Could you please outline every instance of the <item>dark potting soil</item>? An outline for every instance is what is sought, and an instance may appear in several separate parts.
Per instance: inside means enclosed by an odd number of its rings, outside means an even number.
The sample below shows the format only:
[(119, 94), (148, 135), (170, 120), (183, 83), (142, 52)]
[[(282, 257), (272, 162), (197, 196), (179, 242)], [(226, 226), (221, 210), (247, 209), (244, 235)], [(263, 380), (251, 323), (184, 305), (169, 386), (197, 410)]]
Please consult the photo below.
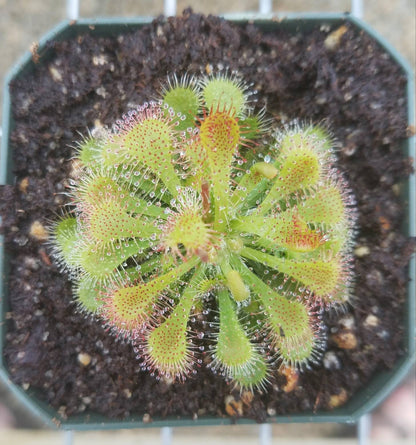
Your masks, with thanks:
[[(399, 196), (401, 183), (410, 172), (410, 163), (402, 157), (400, 143), (406, 136), (406, 116), (405, 79), (397, 66), (371, 39), (347, 24), (327, 39), (334, 29), (317, 27), (307, 32), (260, 32), (252, 23), (240, 28), (219, 18), (202, 16), (186, 11), (182, 17), (165, 20), (161, 18), (137, 31), (114, 38), (99, 38), (87, 34), (70, 41), (48, 43), (54, 55), (46, 64), (38, 63), (35, 72), (13, 82), (11, 89), (15, 127), (11, 136), (16, 184), (1, 188), (0, 203), (6, 247), (11, 259), (9, 290), (10, 303), (9, 324), (5, 354), (13, 381), (25, 388), (39, 388), (43, 398), (58, 409), (62, 418), (85, 411), (101, 413), (113, 418), (123, 418), (134, 415), (147, 420), (163, 416), (186, 417), (241, 415), (263, 421), (270, 415), (331, 408), (344, 402), (354, 393), (361, 390), (375, 371), (391, 367), (403, 352), (401, 327), (407, 280), (406, 266), (413, 247), (400, 230), (404, 215)], [(300, 373), (298, 382), (290, 389), (285, 376), (274, 371), (268, 391), (254, 392), (254, 397), (240, 393), (204, 367), (182, 384), (159, 382), (141, 370), (132, 347), (107, 334), (100, 324), (79, 314), (72, 299), (71, 284), (52, 262), (47, 244), (43, 242), (44, 229), (67, 200), (64, 194), (71, 168), (74, 142), (95, 125), (109, 125), (128, 110), (153, 97), (168, 73), (217, 72), (221, 69), (237, 72), (258, 91), (258, 107), (266, 105), (277, 125), (295, 119), (329, 125), (339, 145), (339, 165), (346, 175), (357, 199), (359, 214), (355, 269), (357, 274), (353, 302), (342, 315), (332, 310), (325, 315), (329, 346), (320, 364)], [(42, 61), (42, 54), (34, 54), (34, 59)]]

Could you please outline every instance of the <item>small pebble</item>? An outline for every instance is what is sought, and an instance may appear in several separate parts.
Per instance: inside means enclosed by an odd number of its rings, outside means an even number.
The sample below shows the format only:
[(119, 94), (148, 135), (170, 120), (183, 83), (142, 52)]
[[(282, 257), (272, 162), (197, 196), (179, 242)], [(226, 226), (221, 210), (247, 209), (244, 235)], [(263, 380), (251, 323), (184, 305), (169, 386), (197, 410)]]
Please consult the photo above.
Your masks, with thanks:
[(77, 359), (78, 357), (78, 362), (85, 367), (89, 365), (91, 362), (91, 357), (89, 354), (85, 353), (79, 353)]
[(344, 25), (342, 25), (327, 36), (324, 42), (324, 45), (326, 49), (331, 50), (335, 50), (339, 45), (341, 41), (342, 36), (347, 32), (348, 28)]
[(401, 191), (400, 185), (398, 184), (393, 184), (392, 187), (393, 193), (397, 196), (399, 196)]
[(30, 236), (39, 241), (46, 241), (50, 235), (45, 227), (40, 221), (36, 220), (32, 224), (29, 232)]
[(348, 395), (345, 389), (341, 388), (339, 394), (333, 395), (330, 396), (330, 399), (328, 404), (330, 408), (335, 408), (340, 406), (344, 404), (348, 399)]
[(251, 406), (251, 403), (254, 397), (254, 395), (252, 391), (246, 390), (241, 394), (241, 399), (244, 405), (249, 406), (247, 407)]
[(55, 82), (62, 82), (62, 75), (60, 71), (55, 67), (51, 65), (50, 67), (49, 65), (49, 71), (52, 78)]
[(344, 100), (347, 102), (351, 100), (353, 96), (350, 92), (346, 92), (344, 95)]
[(298, 383), (299, 375), (297, 371), (292, 367), (288, 366), (285, 366), (279, 370), (279, 373), (285, 376), (286, 380), (286, 384), (282, 387), (283, 391), (287, 393), (292, 392), (296, 387)]
[(40, 263), (37, 258), (27, 256), (27, 257), (24, 258), (24, 263), (26, 267), (34, 271), (38, 270), (40, 266)]
[(276, 409), (272, 407), (268, 407), (267, 410), (267, 414), (271, 417), (275, 416), (276, 414)]
[(106, 98), (107, 94), (108, 94), (104, 87), (100, 86), (100, 87), (96, 89), (96, 94), (101, 97)]
[(57, 411), (60, 416), (64, 419), (67, 419), (67, 415), (66, 413), (67, 407), (64, 405), (63, 405), (59, 407), (58, 411)]
[(156, 31), (156, 35), (159, 37), (163, 36), (164, 34), (162, 26), (158, 25)]
[(386, 330), (384, 328), (381, 332), (377, 333), (377, 336), (382, 339), (385, 340), (389, 338), (390, 337), (390, 333)]
[(366, 256), (370, 254), (370, 248), (367, 246), (358, 246), (354, 251), (355, 256), (359, 258)]
[(26, 194), (29, 184), (29, 179), (28, 177), (24, 177), (20, 182), (18, 187), (21, 192)]
[(151, 422), (152, 422), (151, 416), (147, 413), (144, 414), (142, 419), (143, 423), (147, 424)]
[(382, 215), (379, 218), (379, 222), (382, 229), (382, 230), (387, 231), (391, 228), (391, 224), (389, 219)]
[(334, 370), (339, 369), (341, 368), (341, 364), (338, 358), (334, 352), (330, 351), (328, 351), (324, 356), (323, 361), (324, 367), (329, 370)]
[(98, 54), (100, 55), (94, 55), (92, 59), (93, 65), (97, 66), (101, 65), (101, 66), (106, 64), (108, 61), (106, 55), (102, 54)]
[(130, 390), (129, 389), (125, 389), (124, 388), (123, 393), (127, 399), (130, 399), (132, 396), (132, 394)]
[(349, 143), (342, 147), (342, 152), (347, 156), (351, 156), (355, 153), (357, 149), (357, 145), (352, 142)]
[(350, 331), (341, 331), (341, 332), (331, 335), (333, 340), (339, 348), (344, 349), (348, 349), (348, 350), (356, 348), (358, 343), (357, 339), (354, 333)]
[(369, 314), (364, 321), (364, 323), (363, 323), (365, 327), (377, 327), (379, 323), (379, 318), (372, 314)]
[(339, 318), (338, 324), (342, 326), (344, 328), (349, 330), (353, 330), (355, 327), (355, 321), (353, 316), (352, 315), (348, 315), (344, 317), (343, 316), (340, 320)]
[(315, 101), (318, 105), (322, 105), (327, 103), (327, 97), (326, 99), (325, 95), (320, 95), (316, 97)]
[(243, 405), (241, 399), (240, 401), (236, 401), (234, 397), (235, 396), (229, 395), (225, 398), (224, 404), (225, 402), (225, 410), (228, 415), (232, 417), (241, 416), (243, 415)]
[(378, 270), (374, 268), (373, 268), (369, 270), (369, 271), (365, 276), (365, 278), (367, 285), (373, 288), (375, 288), (378, 286), (383, 286), (384, 282), (385, 281), (382, 273)]

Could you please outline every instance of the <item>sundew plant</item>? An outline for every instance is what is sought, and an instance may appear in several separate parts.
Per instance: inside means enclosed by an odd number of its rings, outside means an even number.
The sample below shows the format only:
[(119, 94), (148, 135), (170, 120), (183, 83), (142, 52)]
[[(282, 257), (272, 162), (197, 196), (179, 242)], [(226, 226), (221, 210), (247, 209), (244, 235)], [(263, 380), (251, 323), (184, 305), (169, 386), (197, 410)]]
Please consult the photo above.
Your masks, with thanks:
[[(331, 139), (323, 128), (293, 124), (282, 130), (273, 128), (264, 110), (255, 115), (250, 88), (240, 79), (231, 75), (216, 75), (199, 78), (171, 76), (161, 91), (159, 100), (146, 103), (125, 115), (109, 129), (88, 137), (79, 143), (77, 156), (78, 173), (70, 188), (72, 210), (56, 222), (52, 230), (55, 257), (74, 282), (74, 297), (82, 311), (93, 314), (110, 332), (131, 342), (143, 369), (159, 378), (182, 382), (203, 364), (241, 388), (265, 388), (273, 373), (282, 365), (300, 368), (316, 362), (325, 346), (325, 330), (321, 320), (322, 311), (343, 306), (349, 299), (352, 275), (350, 254), (354, 227), (354, 203), (346, 182), (334, 165), (335, 157)], [(193, 326), (195, 317), (203, 320), (198, 329)]]

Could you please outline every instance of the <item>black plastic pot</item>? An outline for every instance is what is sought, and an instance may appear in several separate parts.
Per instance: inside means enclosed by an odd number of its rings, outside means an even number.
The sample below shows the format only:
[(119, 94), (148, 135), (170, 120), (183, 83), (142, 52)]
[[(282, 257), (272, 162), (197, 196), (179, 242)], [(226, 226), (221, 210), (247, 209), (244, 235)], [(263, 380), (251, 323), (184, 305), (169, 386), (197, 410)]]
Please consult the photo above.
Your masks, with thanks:
[[(30, 389), (26, 391), (11, 382), (3, 355), (3, 349), (7, 324), (6, 315), (9, 308), (7, 282), (9, 262), (0, 238), (0, 270), (1, 274), (0, 291), (0, 378), (4, 380), (18, 399), (48, 426), (79, 430), (174, 426), (209, 425), (231, 423), (230, 419), (208, 418), (202, 417), (195, 421), (191, 419), (156, 419), (150, 424), (144, 424), (141, 418), (132, 417), (121, 421), (110, 420), (98, 415), (90, 414), (62, 419), (56, 411), (39, 399), (37, 391)], [(377, 373), (366, 387), (352, 397), (345, 405), (330, 412), (305, 413), (287, 416), (270, 417), (269, 422), (355, 422), (363, 415), (374, 409), (400, 382), (407, 374), (415, 359), (415, 259), (412, 258), (409, 269), (410, 273), (406, 303), (403, 308), (405, 320), (403, 346), (406, 353), (395, 365), (393, 369)], [(308, 28), (317, 25), (340, 25), (346, 21), (376, 39), (379, 43), (400, 67), (407, 79), (408, 122), (409, 126), (414, 124), (414, 100), (415, 96), (412, 70), (395, 50), (363, 22), (351, 16), (342, 14), (320, 15), (308, 15), (288, 15), (282, 21), (272, 20), (271, 16), (267, 18), (255, 19), (255, 24), (261, 29), (269, 31), (283, 28), (294, 32), (304, 27)], [(150, 18), (129, 19), (79, 20), (75, 23), (63, 22), (39, 41), (39, 52), (43, 52), (42, 61), (48, 60), (48, 50), (45, 45), (48, 40), (63, 40), (73, 38), (79, 34), (89, 33), (98, 36), (116, 35), (137, 29), (151, 22)], [(11, 165), (12, 161), (9, 146), (10, 135), (14, 125), (11, 115), (11, 106), (8, 86), (10, 82), (34, 69), (31, 53), (26, 53), (11, 71), (6, 79), (4, 91), (3, 122), (3, 134), (1, 152), (0, 184), (12, 184), (14, 180)], [(403, 232), (408, 236), (415, 236), (415, 175), (409, 178), (403, 199), (408, 205), (408, 219), (404, 222)], [(413, 136), (402, 143), (406, 155), (415, 158)], [(233, 21), (239, 25), (247, 22), (247, 17), (237, 19), (234, 15)], [(248, 423), (252, 421), (241, 419), (240, 423)]]

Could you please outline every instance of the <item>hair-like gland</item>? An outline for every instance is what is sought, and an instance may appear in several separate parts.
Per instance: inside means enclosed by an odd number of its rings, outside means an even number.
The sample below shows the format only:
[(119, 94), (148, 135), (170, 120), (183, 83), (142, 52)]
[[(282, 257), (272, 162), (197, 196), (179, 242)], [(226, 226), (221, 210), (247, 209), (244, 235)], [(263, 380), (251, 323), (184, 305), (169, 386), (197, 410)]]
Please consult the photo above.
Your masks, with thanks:
[(119, 268), (123, 269), (123, 264), (127, 259), (136, 257), (149, 247), (149, 241), (127, 240), (129, 241), (117, 241), (102, 245), (92, 242), (84, 242), (78, 246), (77, 256), (79, 261), (79, 265), (82, 269), (82, 273), (90, 277), (94, 282), (103, 283), (108, 283), (116, 280), (120, 275)]
[(303, 191), (318, 184), (321, 181), (330, 177), (329, 171), (332, 167), (334, 159), (331, 152), (327, 146), (327, 142), (322, 137), (318, 137), (310, 128), (303, 129), (297, 127), (289, 133), (282, 136), (278, 144), (278, 155), (274, 165), (279, 171), (268, 194), (262, 203), (257, 207), (257, 212), (264, 214), (272, 208), (274, 203), (287, 197), (296, 192)]
[(312, 230), (304, 220), (299, 217), (296, 208), (291, 208), (279, 214), (274, 214), (267, 216), (261, 216), (253, 215), (240, 218), (233, 223), (233, 229), (249, 234), (253, 234), (259, 236), (256, 242), (258, 245), (270, 248), (271, 247), (279, 248), (283, 247), (293, 252), (308, 252), (316, 250), (324, 241), (324, 233), (320, 230)]
[(328, 183), (327, 185), (321, 186), (317, 191), (312, 191), (311, 194), (298, 203), (297, 207), (299, 215), (306, 221), (310, 223), (321, 223), (329, 226), (346, 222), (346, 206), (340, 188), (336, 184)]
[[(78, 303), (83, 309), (100, 315), (110, 330), (133, 341), (137, 347), (145, 368), (158, 375), (183, 380), (191, 371), (195, 359), (192, 338), (187, 326), (193, 299), (188, 295), (194, 287), (199, 294), (209, 292), (219, 295), (219, 328), (211, 366), (242, 388), (262, 388), (267, 382), (271, 357), (268, 352), (276, 349), (280, 362), (298, 367), (314, 360), (319, 352), (323, 338), (318, 315), (311, 307), (325, 308), (348, 299), (351, 277), (350, 256), (353, 221), (353, 206), (344, 181), (333, 167), (334, 156), (325, 132), (319, 128), (294, 126), (277, 135), (277, 147), (264, 146), (263, 161), (242, 147), (261, 124), (256, 118), (250, 123), (248, 100), (250, 93), (243, 83), (222, 75), (204, 79), (197, 86), (194, 79), (173, 79), (163, 92), (162, 102), (147, 104), (123, 117), (112, 134), (86, 141), (80, 146), (81, 169), (71, 193), (77, 219), (70, 231), (63, 230), (55, 239), (62, 238), (55, 249), (70, 270), (77, 281)], [(189, 281), (191, 269), (204, 270), (205, 279), (192, 286)], [(266, 279), (268, 268), (275, 270)]]
[(228, 378), (237, 378), (240, 384), (248, 387), (253, 386), (261, 386), (262, 382), (267, 376), (267, 367), (262, 368), (259, 364), (262, 360), (255, 345), (249, 340), (243, 327), (240, 323), (233, 307), (232, 302), (228, 294), (228, 290), (220, 289), (218, 293), (219, 309), (220, 318), (218, 335), (216, 339), (216, 344), (213, 355), (214, 359), (211, 367), (214, 369), (221, 369)]
[(199, 137), (202, 145), (207, 155), (210, 171), (210, 177), (213, 189), (215, 210), (215, 223), (214, 228), (219, 231), (223, 230), (227, 221), (227, 210), (229, 203), (229, 198), (230, 178), (233, 159), (240, 141), (240, 132), (237, 120), (235, 117), (226, 112), (216, 111), (205, 117), (201, 124)]
[(114, 199), (106, 199), (94, 205), (90, 205), (84, 212), (86, 227), (85, 233), (90, 239), (103, 244), (125, 239), (134, 238), (139, 238), (143, 240), (154, 234), (158, 234), (159, 231), (151, 221), (147, 222), (142, 219), (131, 216), (127, 211), (126, 207)]
[(84, 137), (82, 141), (77, 144), (77, 158), (83, 167), (94, 167), (99, 161), (101, 155), (101, 151), (105, 145), (108, 134), (106, 130), (102, 129), (100, 137), (94, 137), (90, 132), (88, 137)]
[(66, 215), (55, 223), (50, 229), (50, 243), (52, 247), (52, 254), (62, 269), (66, 270), (71, 274), (75, 274), (80, 266), (77, 254), (77, 248), (80, 238), (78, 230), (78, 226), (76, 218)]
[(141, 330), (144, 324), (150, 321), (154, 314), (153, 309), (158, 297), (179, 279), (180, 277), (188, 272), (200, 262), (198, 257), (193, 257), (164, 274), (156, 277), (147, 282), (143, 282), (135, 285), (131, 285), (127, 282), (124, 287), (114, 286), (113, 289), (104, 296), (103, 317), (108, 325), (127, 333), (127, 335), (134, 334)]
[[(268, 327), (269, 329), (268, 334), (269, 340), (276, 351), (278, 361), (283, 366), (289, 366), (293, 368), (301, 370), (305, 368), (309, 368), (311, 364), (318, 364), (325, 347), (326, 337), (326, 333), (321, 320), (321, 315), (325, 307), (319, 299), (302, 299), (300, 298), (293, 303), (299, 303), (301, 305), (290, 308), (295, 312), (300, 310), (301, 314), (296, 316), (299, 322), (302, 317), (306, 318), (303, 328), (303, 333), (301, 328), (296, 328), (296, 333), (291, 333), (289, 329), (280, 328), (278, 333), (269, 320)], [(292, 335), (285, 335), (287, 333)]]
[(284, 159), (279, 160), (280, 166), (279, 173), (274, 181), (270, 190), (265, 199), (257, 209), (257, 213), (265, 213), (271, 209), (274, 203), (288, 196), (297, 191), (316, 185), (321, 177), (321, 167), (318, 156), (313, 150), (307, 149), (294, 150), (284, 157)]
[(229, 376), (241, 389), (247, 389), (251, 391), (258, 389), (264, 390), (269, 382), (269, 367), (266, 361), (258, 351), (255, 351), (249, 364), (243, 367), (240, 367), (229, 370)]
[(109, 243), (98, 243), (95, 241), (89, 241), (90, 237), (86, 235), (76, 218), (70, 216), (66, 216), (59, 221), (50, 229), (53, 249), (52, 254), (60, 266), (66, 268), (74, 280), (78, 280), (82, 277), (88, 278), (94, 284), (114, 281), (119, 277), (120, 273), (118, 269), (127, 259), (137, 255), (145, 250), (150, 246), (148, 241), (131, 240), (122, 242), (117, 240)]
[[(232, 160), (236, 152), (237, 147), (240, 140), (240, 130), (238, 124), (237, 118), (227, 112), (218, 110), (211, 113), (203, 119), (200, 128), (200, 133), (199, 135), (202, 146), (206, 152), (208, 157), (213, 178), (220, 177), (223, 170), (229, 172)], [(228, 185), (228, 177), (227, 179), (227, 187)]]
[[(88, 211), (89, 206), (95, 205), (99, 202), (113, 200), (119, 203), (128, 213), (141, 216), (143, 215), (158, 218), (164, 218), (164, 214), (163, 209), (153, 204), (149, 205), (148, 201), (140, 197), (125, 184), (119, 184), (116, 180), (117, 176), (112, 168), (99, 172), (92, 170), (88, 170), (81, 175), (73, 193), (73, 201), (79, 212)], [(117, 179), (121, 182), (123, 178)]]
[[(234, 266), (238, 268), (245, 281), (251, 285), (252, 291), (256, 293), (261, 301), (266, 318), (264, 329), (268, 326), (270, 342), (279, 349), (278, 353), (282, 360), (295, 366), (300, 366), (308, 361), (315, 354), (319, 344), (319, 326), (308, 306), (304, 302), (295, 300), (289, 300), (272, 289), (262, 280), (246, 266), (242, 263), (241, 259), (236, 262), (234, 257)], [(279, 345), (282, 345), (282, 351), (280, 351)]]
[(295, 366), (300, 365), (308, 361), (311, 357), (313, 352), (316, 347), (316, 329), (311, 316), (306, 305), (297, 301), (290, 301), (280, 296), (270, 294), (267, 296), (262, 296), (262, 301), (265, 306), (265, 309), (271, 336), (271, 341), (278, 349), (279, 356), (283, 361)]
[(192, 308), (196, 292), (192, 286), (188, 286), (182, 295), (180, 300), (168, 317), (155, 327), (149, 329), (144, 335), (144, 340), (136, 339), (136, 342), (143, 343), (137, 349), (146, 369), (156, 372), (160, 375), (178, 380), (184, 380), (191, 371), (195, 360), (194, 353), (194, 347), (190, 338), (187, 326)]
[(279, 156), (285, 156), (294, 150), (302, 149), (304, 148), (313, 150), (319, 157), (321, 165), (325, 168), (332, 168), (335, 158), (333, 153), (334, 143), (329, 134), (329, 132), (322, 127), (309, 125), (301, 125), (297, 123), (286, 125), (284, 129), (277, 132), (276, 137), (276, 145), (278, 149)]
[(178, 177), (175, 172), (173, 156), (177, 142), (178, 134), (175, 130), (174, 114), (173, 110), (166, 116), (162, 107), (155, 103), (150, 103), (131, 113), (118, 123), (120, 127), (119, 133), (110, 137), (111, 141), (108, 149), (102, 151), (102, 161), (104, 166), (121, 165), (127, 168), (135, 169), (141, 165), (149, 169), (156, 177), (160, 177), (164, 184), (172, 195), (176, 196), (176, 189), (181, 185)]
[(191, 128), (195, 125), (195, 117), (198, 115), (201, 104), (201, 95), (199, 90), (197, 87), (197, 80), (194, 76), (189, 76), (185, 74), (179, 78), (175, 75), (168, 77), (166, 85), (163, 85), (161, 93), (162, 101), (166, 104), (178, 114), (179, 112), (178, 124), (175, 130), (182, 131)]
[(267, 234), (265, 238), (272, 241), (275, 245), (283, 246), (292, 252), (311, 252), (317, 249), (324, 241), (324, 234), (319, 230), (312, 230), (304, 220), (300, 217), (295, 209), (290, 212), (285, 211), (278, 221), (278, 223), (273, 228), (272, 233)]
[(137, 193), (131, 191), (115, 168), (109, 168), (100, 170), (88, 169), (84, 170), (72, 192), (73, 200), (76, 207), (75, 212), (78, 216), (78, 233), (79, 241), (76, 250), (77, 265), (81, 268), (81, 274), (85, 274), (96, 283), (111, 282), (119, 278), (119, 270), (127, 259), (134, 257), (134, 261), (144, 259), (146, 251), (151, 247), (159, 233), (158, 224), (166, 219), (163, 209), (159, 206), (149, 205), (148, 201), (137, 197)]
[(202, 182), (209, 177), (209, 169), (208, 156), (201, 143), (199, 135), (198, 133), (193, 135), (190, 139), (186, 141), (179, 151), (179, 155), (186, 167), (188, 174), (188, 185), (192, 185), (196, 189), (200, 189)]
[(248, 106), (248, 101), (250, 95), (245, 83), (235, 77), (230, 77), (222, 75), (218, 75), (203, 79), (200, 83), (202, 94), (205, 104), (204, 104), (207, 110), (223, 110), (239, 116), (244, 116), (249, 111)]
[(299, 261), (286, 258), (280, 258), (245, 246), (241, 251), (241, 255), (248, 259), (259, 262), (280, 272), (288, 275), (306, 286), (319, 297), (324, 297), (336, 292), (338, 286), (342, 278), (342, 258), (337, 256), (325, 261), (321, 259), (299, 260)]
[(103, 292), (103, 288), (89, 277), (87, 276), (83, 276), (75, 283), (74, 290), (74, 295), (79, 309), (84, 312), (91, 314), (98, 314), (100, 310), (104, 303), (102, 296)]
[(270, 163), (262, 162), (257, 162), (251, 166), (250, 170), (244, 174), (234, 189), (230, 200), (233, 205), (241, 208), (249, 196), (255, 191), (256, 187), (266, 180), (271, 180), (275, 178), (278, 173), (278, 171), (275, 166)]
[(209, 224), (205, 223), (203, 219), (203, 212), (202, 199), (194, 190), (187, 188), (182, 188), (175, 202), (175, 210), (170, 211), (166, 222), (161, 228), (160, 244), (159, 249), (165, 251), (166, 253), (171, 252), (175, 255), (182, 256), (179, 246), (183, 245), (187, 256), (198, 255), (202, 260), (207, 262), (212, 249), (215, 232), (211, 229)]

